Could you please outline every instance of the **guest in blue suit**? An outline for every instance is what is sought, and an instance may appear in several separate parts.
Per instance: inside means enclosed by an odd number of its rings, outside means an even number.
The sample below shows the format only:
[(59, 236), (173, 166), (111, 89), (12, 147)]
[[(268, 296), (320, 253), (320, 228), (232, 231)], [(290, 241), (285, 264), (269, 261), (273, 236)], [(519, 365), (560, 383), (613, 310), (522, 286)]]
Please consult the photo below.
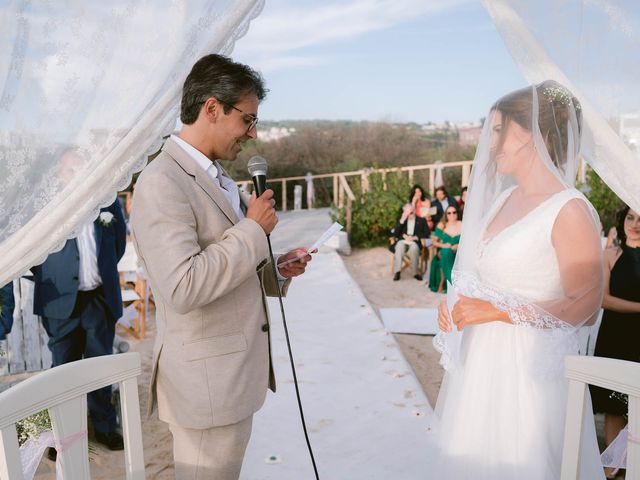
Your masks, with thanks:
[[(33, 268), (35, 278), (34, 313), (42, 317), (43, 324), (50, 338), (49, 347), (52, 353), (53, 367), (80, 359), (112, 354), (116, 322), (122, 315), (122, 301), (117, 263), (124, 254), (126, 238), (126, 225), (118, 200), (111, 205), (102, 209), (97, 220), (82, 227), (77, 237), (67, 241), (62, 250), (48, 256), (44, 263)], [(123, 446), (122, 436), (116, 432), (116, 413), (111, 401), (111, 386), (88, 394), (88, 405), (97, 441), (114, 450), (121, 450)]]
[(5, 340), (7, 334), (9, 334), (11, 330), (13, 322), (13, 313), (15, 305), (13, 291), (13, 282), (10, 282), (0, 289), (0, 302), (1, 306), (0, 317), (0, 340)]

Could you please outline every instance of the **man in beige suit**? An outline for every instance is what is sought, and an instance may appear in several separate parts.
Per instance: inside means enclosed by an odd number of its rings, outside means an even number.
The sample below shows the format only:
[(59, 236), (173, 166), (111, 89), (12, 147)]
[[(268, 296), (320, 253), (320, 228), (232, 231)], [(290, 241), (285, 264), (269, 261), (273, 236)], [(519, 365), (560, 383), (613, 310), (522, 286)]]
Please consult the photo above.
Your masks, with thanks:
[[(150, 413), (157, 402), (160, 419), (168, 423), (174, 439), (175, 472), (178, 479), (237, 479), (251, 431), (252, 416), (264, 403), (267, 388), (275, 389), (270, 349), (269, 324), (265, 294), (276, 295), (279, 282), (285, 291), (292, 277), (303, 273), (310, 256), (278, 268), (278, 282), (273, 278), (266, 237), (277, 224), (272, 191), (268, 189), (260, 198), (243, 199), (217, 160), (234, 160), (247, 140), (256, 138), (257, 110), (266, 90), (259, 73), (220, 55), (208, 55), (197, 62), (184, 83), (181, 107), (182, 131), (167, 140), (159, 156), (143, 171), (136, 185), (131, 222), (134, 245), (148, 274), (155, 299), (158, 334), (155, 345), (149, 407)], [(277, 264), (307, 253), (298, 249), (276, 258)]]

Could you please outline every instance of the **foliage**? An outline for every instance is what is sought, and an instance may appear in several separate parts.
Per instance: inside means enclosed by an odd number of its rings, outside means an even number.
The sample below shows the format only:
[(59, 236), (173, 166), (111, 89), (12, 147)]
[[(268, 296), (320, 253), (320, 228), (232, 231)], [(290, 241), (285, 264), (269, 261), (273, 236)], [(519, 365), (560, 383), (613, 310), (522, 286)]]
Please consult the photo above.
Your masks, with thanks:
[(18, 436), (19, 445), (23, 445), (25, 443), (31, 438), (38, 438), (43, 431), (52, 429), (51, 420), (47, 409), (21, 420), (16, 423), (16, 429)]
[(622, 205), (621, 200), (616, 195), (600, 178), (594, 170), (589, 169), (587, 173), (586, 195), (597, 211), (599, 215), (605, 234), (612, 227), (616, 226), (616, 213)]
[[(261, 121), (258, 139), (247, 141), (237, 159), (231, 162), (222, 162), (230, 176), (237, 181), (250, 180), (246, 167), (248, 160), (256, 154), (269, 160), (269, 178), (302, 177), (309, 171), (314, 175), (358, 170), (372, 167), (389, 168), (414, 165), (431, 164), (439, 161), (443, 163), (474, 159), (475, 147), (460, 146), (458, 131), (450, 126), (441, 129), (425, 130), (423, 125), (411, 123), (367, 122), (315, 120)], [(327, 207), (332, 204), (333, 196), (332, 178), (314, 179), (316, 207)], [(459, 194), (460, 172), (456, 169), (444, 169), (444, 180), (453, 195)], [(262, 140), (262, 135), (272, 127), (288, 129), (290, 134), (279, 139)], [(293, 189), (296, 184), (306, 189), (306, 182), (301, 178), (296, 181), (287, 181), (287, 205), (293, 205)], [(269, 184), (278, 203), (282, 203), (281, 183), (275, 182)], [(428, 185), (428, 171), (417, 171), (413, 182)], [(149, 162), (155, 158), (156, 154), (149, 156)], [(133, 183), (139, 174), (134, 174)]]
[[(398, 173), (388, 173), (384, 183), (381, 174), (373, 174), (369, 176), (369, 192), (362, 193), (362, 189), (351, 186), (356, 198), (352, 204), (352, 229), (350, 239), (351, 245), (355, 247), (369, 247), (387, 244), (390, 233), (400, 215), (402, 205), (408, 201), (410, 187), (406, 182), (406, 177)], [(332, 219), (346, 226), (346, 205), (341, 210), (334, 206), (332, 210)]]

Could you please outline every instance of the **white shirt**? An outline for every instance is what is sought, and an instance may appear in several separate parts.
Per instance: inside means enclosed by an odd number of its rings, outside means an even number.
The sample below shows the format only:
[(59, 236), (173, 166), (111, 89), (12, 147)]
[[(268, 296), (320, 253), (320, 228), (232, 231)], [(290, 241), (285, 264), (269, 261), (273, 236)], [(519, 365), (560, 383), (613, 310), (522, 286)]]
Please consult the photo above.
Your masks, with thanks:
[(240, 197), (238, 188), (234, 181), (227, 177), (221, 174), (221, 167), (217, 161), (212, 161), (201, 152), (191, 145), (176, 135), (171, 135), (171, 138), (204, 170), (216, 186), (220, 188), (239, 219), (243, 219), (244, 215), (240, 207)]
[(82, 227), (79, 234), (76, 238), (77, 245), (79, 253), (79, 285), (78, 289), (81, 291), (91, 291), (103, 284), (98, 268), (97, 249), (95, 234), (95, 226), (92, 221)]
[[(172, 135), (170, 136), (210, 177), (216, 186), (219, 187), (233, 208), (239, 219), (246, 218), (240, 208), (240, 197), (238, 188), (234, 181), (227, 177), (220, 174), (219, 164), (215, 161), (213, 162), (201, 152), (178, 136)], [(281, 275), (279, 269), (276, 270), (280, 283), (287, 279)], [(280, 256), (277, 255), (275, 257), (276, 265)]]
[(415, 223), (415, 217), (411, 218), (410, 216), (407, 221), (407, 230), (406, 234), (409, 236), (413, 236), (414, 235)]

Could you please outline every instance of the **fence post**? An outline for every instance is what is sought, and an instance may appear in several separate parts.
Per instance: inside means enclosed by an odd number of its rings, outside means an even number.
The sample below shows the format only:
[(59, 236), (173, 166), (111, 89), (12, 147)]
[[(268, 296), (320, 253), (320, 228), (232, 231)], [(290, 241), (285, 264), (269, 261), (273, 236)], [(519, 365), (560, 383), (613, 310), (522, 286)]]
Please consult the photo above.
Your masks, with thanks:
[(338, 206), (339, 200), (339, 186), (338, 175), (336, 174), (337, 175), (333, 175), (333, 199), (334, 205)]
[(352, 202), (351, 198), (347, 195), (347, 205), (346, 220), (347, 226), (346, 224), (347, 233), (350, 237), (352, 229)]
[(282, 210), (284, 213), (287, 209), (287, 196), (286, 185), (286, 181), (284, 178), (282, 181)]
[(364, 194), (368, 193), (369, 189), (369, 186), (368, 173), (363, 171), (361, 175), (361, 183), (362, 193)]
[(468, 186), (469, 182), (471, 166), (468, 164), (464, 164), (462, 167), (462, 174), (461, 187), (463, 187)]
[(386, 174), (386, 170), (382, 170), (381, 174), (382, 178), (383, 187), (383, 191), (387, 191)]
[(408, 170), (408, 179), (409, 185), (413, 185), (415, 183), (413, 182), (414, 176), (414, 171), (415, 170), (412, 169)]
[(432, 195), (434, 194), (435, 185), (435, 170), (431, 165), (429, 168), (429, 194)]

